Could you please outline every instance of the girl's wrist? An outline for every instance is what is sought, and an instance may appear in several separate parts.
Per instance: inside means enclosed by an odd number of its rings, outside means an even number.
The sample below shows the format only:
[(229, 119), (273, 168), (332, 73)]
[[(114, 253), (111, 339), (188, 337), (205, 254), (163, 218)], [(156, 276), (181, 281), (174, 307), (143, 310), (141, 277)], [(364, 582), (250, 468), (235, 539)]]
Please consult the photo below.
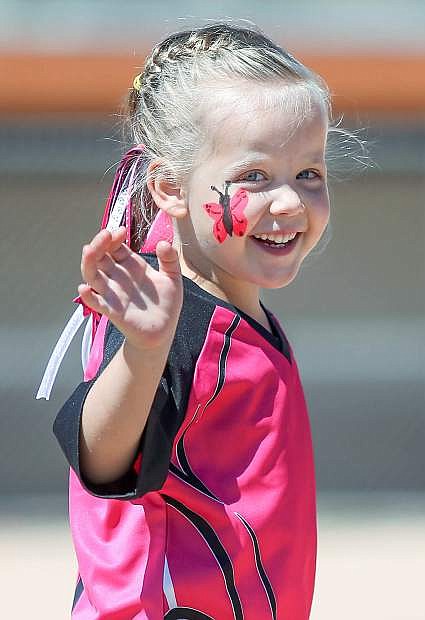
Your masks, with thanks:
[(122, 345), (122, 351), (123, 357), (126, 363), (130, 368), (134, 368), (150, 366), (151, 367), (155, 366), (157, 360), (160, 360), (167, 357), (172, 343), (172, 337), (169, 342), (158, 344), (160, 345), (147, 348), (138, 347), (125, 339)]

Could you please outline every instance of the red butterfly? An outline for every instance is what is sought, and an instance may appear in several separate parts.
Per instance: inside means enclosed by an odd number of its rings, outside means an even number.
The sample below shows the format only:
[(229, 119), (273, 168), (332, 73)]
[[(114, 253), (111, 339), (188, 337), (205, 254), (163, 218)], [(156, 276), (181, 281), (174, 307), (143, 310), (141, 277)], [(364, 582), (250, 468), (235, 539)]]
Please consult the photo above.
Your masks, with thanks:
[(208, 203), (203, 205), (208, 215), (214, 219), (213, 233), (219, 243), (221, 243), (230, 235), (243, 236), (246, 230), (247, 224), (247, 220), (243, 213), (248, 201), (248, 194), (246, 190), (240, 188), (233, 196), (229, 196), (229, 191), (230, 181), (226, 181), (224, 193), (219, 190), (214, 186), (210, 188), (219, 194), (219, 204), (213, 203)]

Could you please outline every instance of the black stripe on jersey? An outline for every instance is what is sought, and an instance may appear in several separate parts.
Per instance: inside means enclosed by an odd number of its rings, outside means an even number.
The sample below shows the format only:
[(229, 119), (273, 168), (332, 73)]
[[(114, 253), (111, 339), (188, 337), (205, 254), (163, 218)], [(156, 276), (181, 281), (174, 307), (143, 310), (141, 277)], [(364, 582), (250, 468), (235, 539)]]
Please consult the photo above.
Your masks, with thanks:
[(217, 383), (215, 390), (213, 394), (204, 406), (203, 411), (213, 402), (218, 395), (224, 383), (227, 358), (230, 349), (231, 337), (233, 333), (239, 324), (241, 320), (240, 316), (235, 315), (230, 326), (226, 329), (224, 336), (224, 341), (219, 360), (218, 378)]
[(219, 501), (218, 499), (193, 472), (188, 461), (185, 451), (184, 442), (184, 436), (196, 417), (198, 409), (185, 429), (176, 446), (176, 454), (179, 465), (183, 471), (179, 469), (171, 462), (169, 468), (172, 473), (191, 486), (215, 500)]
[(178, 607), (168, 611), (164, 617), (164, 620), (214, 620), (212, 617), (204, 613), (189, 607)]
[(257, 569), (267, 595), (272, 613), (273, 620), (276, 620), (276, 599), (269, 579), (262, 564), (260, 551), (257, 536), (252, 528), (240, 513), (235, 512), (236, 516), (239, 518), (246, 528), (251, 538), (253, 544)]
[(202, 483), (202, 481), (189, 469), (189, 473), (183, 472), (172, 463), (170, 463), (169, 468), (170, 471), (184, 482), (213, 499), (217, 501), (221, 501)]
[(73, 611), (81, 596), (84, 590), (84, 586), (80, 575), (78, 579), (75, 589), (71, 612), (72, 611)]
[[(204, 484), (196, 475), (192, 470), (186, 455), (184, 444), (184, 440), (186, 433), (197, 416), (197, 411), (185, 429), (176, 445), (176, 456), (182, 471), (181, 471), (171, 462), (169, 468), (172, 473), (198, 490), (215, 500), (220, 501)], [(203, 413), (218, 395), (224, 384), (227, 358), (230, 349), (231, 337), (241, 319), (238, 315), (235, 315), (230, 325), (225, 332), (223, 344), (218, 363), (218, 370), (217, 383), (214, 392), (203, 408)]]
[(171, 505), (191, 522), (204, 539), (212, 552), (223, 574), (226, 587), (232, 606), (235, 620), (243, 620), (244, 617), (240, 599), (236, 587), (234, 577), (234, 572), (231, 560), (219, 538), (210, 524), (199, 515), (177, 500), (165, 494), (161, 494), (167, 504)]

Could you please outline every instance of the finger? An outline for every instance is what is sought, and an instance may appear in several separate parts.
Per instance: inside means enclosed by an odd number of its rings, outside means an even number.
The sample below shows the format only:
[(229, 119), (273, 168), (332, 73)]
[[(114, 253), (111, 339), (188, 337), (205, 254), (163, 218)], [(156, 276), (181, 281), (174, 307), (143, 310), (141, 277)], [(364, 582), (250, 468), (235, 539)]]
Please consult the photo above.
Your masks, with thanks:
[(111, 243), (110, 247), (109, 252), (113, 252), (114, 251), (122, 245), (120, 244), (124, 244), (126, 237), (126, 227), (124, 226), (120, 226), (117, 230), (112, 232), (111, 235)]
[(82, 251), (81, 266), (81, 271), (83, 279), (92, 285), (98, 276), (100, 270), (110, 273), (116, 263), (106, 251), (109, 248), (105, 245), (103, 246), (97, 241), (84, 246)]
[(117, 249), (125, 239), (125, 227), (120, 227), (117, 231), (111, 232), (106, 229), (103, 229), (97, 233), (89, 243), (85, 245), (83, 249), (90, 250), (90, 255), (94, 254), (96, 259), (100, 260), (104, 254)]
[(105, 229), (101, 229), (93, 238), (86, 247), (90, 247), (95, 253), (97, 258), (100, 258), (104, 253), (108, 251), (113, 239), (113, 236), (111, 232)]
[(113, 251), (122, 244), (126, 237), (126, 228), (122, 226), (115, 231), (108, 231), (107, 229), (103, 229), (96, 234), (88, 245), (90, 247), (95, 251), (98, 258), (101, 257), (104, 253)]
[(172, 245), (165, 241), (160, 241), (156, 247), (156, 254), (158, 259), (159, 267), (159, 271), (165, 273), (172, 277), (180, 276), (181, 272), (178, 254), (176, 250)]
[(91, 244), (83, 246), (82, 252), (81, 265), (81, 271), (84, 281), (92, 285), (96, 279), (98, 275), (99, 265), (99, 260), (105, 255), (103, 254), (98, 258), (96, 254), (96, 248)]
[(102, 230), (94, 236), (90, 243), (83, 245), (81, 263), (81, 271), (84, 280), (91, 283), (96, 277), (98, 262), (105, 254), (108, 246), (111, 242), (112, 237), (110, 232), (106, 230)]
[(83, 275), (86, 285), (92, 288), (97, 292), (102, 295), (104, 295), (110, 287), (111, 280), (108, 275), (99, 269), (95, 270), (94, 277), (88, 278)]
[(122, 243), (119, 243), (115, 248), (111, 248), (110, 253), (113, 258), (118, 262), (122, 262), (133, 255), (134, 253), (128, 246)]
[(110, 232), (108, 230), (104, 229), (97, 233), (90, 243), (85, 245), (83, 248), (82, 257), (82, 271), (85, 270), (83, 274), (84, 279), (88, 280), (89, 278), (93, 279), (95, 277), (96, 261), (101, 261), (107, 252), (113, 252), (122, 246), (126, 235), (126, 227), (120, 227), (116, 231)]
[(110, 276), (114, 268), (117, 264), (117, 263), (114, 259), (110, 254), (105, 254), (102, 258), (97, 261), (97, 269), (100, 270)]
[(80, 297), (86, 305), (95, 311), (104, 314), (108, 314), (108, 307), (102, 296), (92, 289), (89, 285), (85, 284), (80, 284), (77, 289)]
[(111, 278), (123, 283), (127, 280), (140, 283), (144, 278), (149, 267), (148, 263), (139, 255), (127, 246), (122, 244), (118, 249), (110, 254), (106, 254), (104, 258), (98, 264), (99, 268)]
[(129, 256), (122, 264), (109, 254), (106, 254), (97, 264), (97, 271), (96, 278), (101, 274), (107, 276), (111, 283), (115, 282), (123, 286), (125, 282), (140, 279), (144, 273), (144, 269), (139, 266), (135, 261), (136, 257)]
[(81, 298), (86, 305), (98, 312), (107, 316), (115, 322), (116, 326), (120, 329), (118, 321), (120, 317), (123, 317), (123, 313), (127, 305), (124, 298), (124, 303), (119, 291), (115, 291), (112, 287), (107, 287), (105, 293), (101, 294), (85, 283), (78, 286), (78, 291)]

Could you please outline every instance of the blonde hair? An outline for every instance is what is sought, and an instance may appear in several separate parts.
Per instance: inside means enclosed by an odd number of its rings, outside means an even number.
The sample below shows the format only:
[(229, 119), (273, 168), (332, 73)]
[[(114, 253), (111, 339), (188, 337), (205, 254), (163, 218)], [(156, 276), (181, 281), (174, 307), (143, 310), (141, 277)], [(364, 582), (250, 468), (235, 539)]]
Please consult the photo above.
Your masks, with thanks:
[(146, 185), (148, 178), (147, 170), (151, 160), (160, 159), (165, 163), (155, 169), (154, 175), (163, 175), (173, 183), (182, 183), (188, 178), (207, 139), (208, 128), (204, 118), (205, 107), (202, 102), (208, 101), (208, 85), (219, 83), (235, 84), (253, 82), (268, 85), (282, 83), (299, 87), (292, 98), (294, 104), (302, 107), (305, 113), (313, 98), (321, 100), (331, 116), (329, 89), (320, 77), (254, 27), (240, 27), (224, 23), (216, 23), (205, 27), (183, 31), (170, 35), (155, 47), (147, 58), (142, 72), (135, 80), (127, 101), (126, 126), (129, 139), (134, 144), (144, 144), (145, 148), (142, 164), (138, 172), (134, 199), (135, 231), (132, 242), (133, 249), (139, 249), (157, 210)]

